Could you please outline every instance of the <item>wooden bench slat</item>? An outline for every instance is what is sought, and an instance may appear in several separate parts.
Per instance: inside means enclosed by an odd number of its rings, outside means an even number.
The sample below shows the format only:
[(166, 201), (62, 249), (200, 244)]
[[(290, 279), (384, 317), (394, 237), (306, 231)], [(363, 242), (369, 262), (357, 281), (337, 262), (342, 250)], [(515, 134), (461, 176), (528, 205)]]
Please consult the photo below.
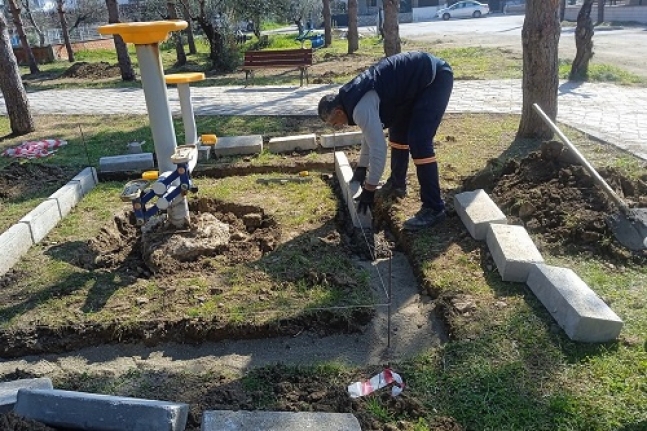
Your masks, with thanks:
[(253, 77), (253, 70), (277, 68), (295, 68), (301, 71), (301, 85), (303, 85), (303, 77), (307, 77), (307, 68), (312, 65), (313, 59), (313, 50), (311, 48), (307, 49), (277, 50), (257, 51), (249, 51), (245, 52), (243, 65), (241, 69), (246, 71), (246, 81), (251, 73)]

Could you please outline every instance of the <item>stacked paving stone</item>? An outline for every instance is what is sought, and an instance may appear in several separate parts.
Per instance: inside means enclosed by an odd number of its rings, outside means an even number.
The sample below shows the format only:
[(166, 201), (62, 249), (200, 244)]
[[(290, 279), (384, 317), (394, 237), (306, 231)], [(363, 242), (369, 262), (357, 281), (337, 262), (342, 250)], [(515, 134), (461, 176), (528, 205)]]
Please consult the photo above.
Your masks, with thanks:
[(46, 199), (18, 222), (0, 235), (0, 276), (10, 270), (29, 249), (33, 245), (39, 243), (81, 200), (84, 196), (98, 184), (97, 173), (94, 168), (88, 167), (75, 176), (72, 180)]
[(551, 266), (544, 264), (543, 258), (523, 226), (509, 225), (505, 216), (485, 192), (479, 189), (455, 195), (454, 202), (455, 210), (473, 238), (480, 240), (485, 240), (503, 281), (525, 282), (562, 328), (571, 340), (586, 342), (607, 342), (617, 338), (624, 323), (585, 282), (570, 269)]

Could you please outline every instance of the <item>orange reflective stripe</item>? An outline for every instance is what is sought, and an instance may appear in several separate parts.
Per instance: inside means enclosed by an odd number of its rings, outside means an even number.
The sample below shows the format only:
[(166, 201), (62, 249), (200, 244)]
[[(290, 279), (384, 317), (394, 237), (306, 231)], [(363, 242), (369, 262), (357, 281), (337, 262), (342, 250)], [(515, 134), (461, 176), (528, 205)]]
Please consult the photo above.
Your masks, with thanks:
[(393, 142), (394, 141), (389, 141), (389, 145), (391, 148), (403, 150), (409, 150), (409, 146), (405, 144), (401, 144)]
[(418, 159), (413, 159), (414, 164), (417, 165), (421, 165), (425, 164), (436, 163), (436, 158), (434, 155), (433, 157)]

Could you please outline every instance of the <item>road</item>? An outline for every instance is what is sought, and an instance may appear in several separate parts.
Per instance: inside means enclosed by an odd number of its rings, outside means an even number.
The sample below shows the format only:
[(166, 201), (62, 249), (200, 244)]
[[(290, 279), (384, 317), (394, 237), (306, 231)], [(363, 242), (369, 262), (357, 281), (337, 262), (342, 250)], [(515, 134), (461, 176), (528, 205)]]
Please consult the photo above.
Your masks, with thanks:
[[(524, 19), (524, 15), (504, 15), (496, 14), (484, 18), (476, 19), (448, 20), (450, 21), (435, 20), (424, 22), (400, 24), (400, 37), (432, 42), (439, 48), (462, 46), (476, 46), (504, 48), (521, 55), (522, 51), (521, 35)], [(647, 69), (644, 64), (647, 44), (647, 26), (604, 26), (596, 28), (593, 40), (595, 53), (592, 63), (614, 64), (632, 73), (647, 78)], [(572, 60), (576, 52), (574, 35), (575, 27), (567, 24), (563, 26), (559, 46), (559, 59)], [(362, 27), (359, 32), (365, 34), (374, 33), (376, 28)]]

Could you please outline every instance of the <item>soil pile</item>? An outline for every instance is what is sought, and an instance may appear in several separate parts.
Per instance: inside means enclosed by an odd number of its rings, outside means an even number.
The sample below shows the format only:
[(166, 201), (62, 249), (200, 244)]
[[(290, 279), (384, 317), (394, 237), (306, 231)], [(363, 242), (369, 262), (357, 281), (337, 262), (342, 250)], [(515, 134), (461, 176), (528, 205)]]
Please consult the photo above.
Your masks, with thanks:
[(77, 62), (65, 71), (61, 76), (63, 78), (95, 79), (113, 78), (121, 76), (121, 72), (118, 65), (111, 65), (106, 62), (91, 63), (85, 62)]
[(16, 161), (7, 166), (0, 171), (0, 199), (12, 200), (37, 193), (43, 190), (43, 184), (45, 183), (49, 186), (57, 187), (61, 186), (71, 179), (74, 175), (71, 170), (57, 166), (33, 163), (23, 163)]

